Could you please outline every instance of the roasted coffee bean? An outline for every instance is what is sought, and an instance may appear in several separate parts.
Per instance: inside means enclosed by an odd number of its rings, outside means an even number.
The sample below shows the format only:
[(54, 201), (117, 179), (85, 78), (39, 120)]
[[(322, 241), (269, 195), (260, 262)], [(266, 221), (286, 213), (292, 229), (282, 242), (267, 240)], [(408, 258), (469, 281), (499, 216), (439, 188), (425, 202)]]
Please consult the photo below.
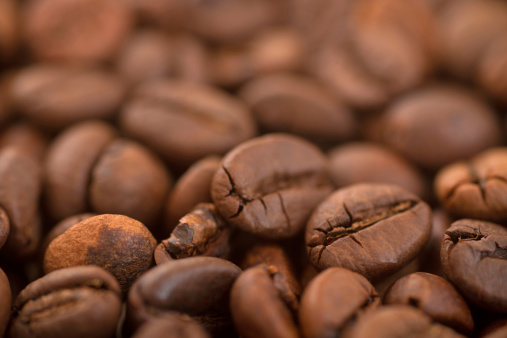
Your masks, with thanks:
[(472, 333), (474, 326), (474, 322), (469, 307), (463, 298), (452, 284), (446, 280), (438, 276), (421, 272), (417, 272), (404, 277), (395, 282), (387, 291), (384, 297), (384, 304), (399, 304), (410, 305), (423, 311), (435, 321), (452, 328), (457, 331), (468, 333)]
[(302, 68), (304, 53), (303, 44), (299, 35), (293, 30), (285, 28), (277, 28), (268, 30), (249, 40), (237, 45), (226, 45), (213, 51), (209, 65), (210, 69), (210, 75), (214, 83), (227, 88), (233, 88), (240, 85), (249, 80), (257, 77), (275, 72), (281, 72), (296, 71)]
[(286, 134), (272, 134), (250, 140), (233, 149), (223, 158), (222, 165), (213, 178), (211, 196), (218, 210), (228, 222), (244, 231), (269, 239), (278, 239), (292, 237), (300, 232), (314, 207), (332, 191), (328, 173), (328, 165), (327, 160), (320, 150), (310, 143), (297, 137)]
[(380, 280), (373, 283), (375, 289), (379, 295), (379, 297), (383, 298), (386, 292), (393, 283), (402, 278), (406, 276), (419, 271), (420, 269), (420, 260), (418, 255), (417, 257), (400, 269), (394, 273)]
[(140, 327), (131, 338), (210, 338), (210, 336), (206, 330), (196, 321), (189, 316), (177, 313), (168, 313), (159, 318), (149, 320), (142, 325)]
[(343, 267), (359, 273), (371, 280), (378, 280), (395, 272), (413, 259), (421, 251), (429, 237), (431, 230), (431, 210), (427, 204), (411, 193), (395, 185), (379, 184), (356, 184), (337, 190), (317, 207), (308, 221), (305, 238), (310, 261), (320, 270), (335, 266)]
[(322, 86), (310, 78), (288, 73), (283, 73), (259, 77), (247, 84), (241, 90), (240, 95), (249, 105), (255, 118), (264, 132), (286, 132), (295, 134), (320, 144), (333, 144), (351, 138), (355, 131), (356, 123), (351, 112)]
[(169, 196), (165, 206), (165, 232), (170, 233), (179, 222), (179, 219), (189, 212), (199, 203), (204, 203), (212, 201), (210, 192), (212, 179), (219, 166), (221, 161), (220, 157), (211, 155), (200, 160), (195, 163), (179, 178)]
[(351, 324), (364, 314), (375, 309), (380, 306), (380, 298), (375, 290), (365, 277), (346, 269), (334, 267), (325, 270), (312, 279), (304, 291), (301, 301), (301, 307), (299, 313), (299, 319), (303, 336), (308, 338), (331, 337), (336, 337), (340, 335), (345, 327)]
[(114, 138), (116, 132), (112, 127), (102, 122), (88, 121), (74, 126), (59, 134), (50, 147), (46, 161), (46, 192), (48, 208), (56, 220), (87, 211), (94, 211), (98, 213), (118, 213), (137, 219), (152, 228), (161, 215), (164, 202), (171, 184), (171, 179), (163, 163), (145, 147), (126, 139)]
[(450, 165), (440, 170), (435, 178), (434, 185), (434, 189), (438, 198), (443, 206), (450, 212), (459, 217), (466, 217), (494, 221), (502, 221), (507, 220), (507, 148), (493, 148), (479, 154), (467, 162), (458, 162)]
[(59, 61), (84, 62), (93, 62), (109, 60), (117, 51), (123, 41), (129, 33), (132, 23), (131, 11), (127, 2), (119, 0), (46, 0), (44, 1), (31, 1), (26, 3), (23, 19), (23, 30), (25, 34), (25, 39), (31, 51), (36, 58)]
[(114, 334), (121, 310), (121, 292), (120, 287), (114, 277), (103, 269), (95, 266), (81, 266), (54, 271), (28, 285), (19, 295), (14, 303), (10, 333), (11, 337), (110, 337)]
[(39, 163), (34, 159), (27, 155), (22, 153), (15, 149), (10, 147), (0, 150), (0, 254), (22, 258), (27, 258), (35, 253), (39, 244), (41, 235), (41, 228), (38, 211), (39, 211), (38, 201), (41, 188), (41, 172)]
[(18, 29), (19, 21), (19, 3), (14, 0), (5, 0), (0, 2), (0, 63), (4, 63), (5, 60), (10, 60), (14, 55), (19, 44), (20, 33)]
[(265, 265), (259, 265), (248, 269), (241, 273), (234, 284), (231, 291), (231, 300), (230, 304), (232, 317), (236, 328), (242, 337), (248, 338), (259, 337), (298, 337), (298, 330), (289, 304), (286, 303), (279, 289), (275, 280), (278, 270), (274, 265), (269, 266)]
[[(505, 94), (507, 91), (507, 56), (507, 38), (504, 37), (507, 32), (507, 27), (501, 37), (501, 39), (497, 39), (494, 43), (490, 44), (482, 56), (481, 60), (478, 65), (477, 76), (477, 82), (492, 96), (503, 104), (507, 104), (507, 98)], [(505, 15), (507, 18), (507, 6), (505, 6)]]
[(396, 184), (424, 199), (428, 196), (428, 191), (426, 183), (419, 170), (404, 158), (388, 148), (378, 144), (366, 142), (355, 142), (346, 144), (334, 148), (329, 152), (330, 160), (330, 172), (332, 180), (337, 187), (341, 187), (354, 184), (368, 182)]
[(129, 136), (140, 141), (156, 151), (172, 163), (181, 166), (185, 166), (208, 155), (215, 154), (223, 154), (236, 145), (254, 136), (255, 132), (255, 124), (245, 105), (235, 98), (221, 91), (209, 86), (186, 83), (181, 81), (161, 80), (141, 85), (120, 115), (120, 123), (122, 130)]
[(79, 214), (72, 216), (66, 218), (57, 223), (47, 234), (41, 246), (41, 252), (42, 256), (43, 256), (47, 248), (52, 241), (57, 237), (64, 233), (68, 229), (74, 225), (79, 223), (82, 221), (91, 217), (98, 216), (94, 213), (82, 213), (84, 214)]
[(477, 94), (457, 85), (435, 84), (408, 94), (393, 103), (383, 115), (381, 140), (407, 158), (430, 170), (436, 170), (443, 166), (458, 160), (466, 159), (485, 149), (500, 144), (499, 122), (495, 113)]
[(89, 218), (71, 227), (51, 242), (45, 252), (44, 259), (44, 271), (49, 272), (59, 269), (80, 265), (97, 265), (109, 271), (120, 283), (123, 292), (127, 292), (134, 280), (153, 265), (153, 252), (157, 242), (148, 229), (141, 223), (126, 216), (105, 214)]
[[(33, 122), (49, 130), (59, 130), (80, 121), (95, 118), (110, 119), (119, 107), (125, 93), (125, 86), (115, 74), (96, 69), (80, 68), (54, 64), (34, 64), (19, 71), (13, 79), (11, 86), (12, 99), (15, 106), (21, 113)], [(44, 1), (48, 3), (56, 0)]]
[(9, 322), (11, 309), (11, 290), (8, 278), (0, 267), (0, 336), (4, 336)]
[(507, 228), (496, 224), (478, 220), (463, 219), (453, 223), (446, 233), (441, 245), (441, 256), (443, 269), (449, 279), (463, 294), (470, 302), (489, 310), (501, 313), (507, 313), (507, 273)]
[(354, 327), (343, 336), (347, 338), (373, 337), (378, 338), (406, 337), (417, 338), (437, 337), (444, 338), (459, 338), (464, 336), (443, 325), (434, 322), (422, 311), (406, 305), (391, 305), (382, 307), (359, 318)]
[(199, 203), (192, 211), (181, 218), (179, 223), (172, 232), (169, 238), (165, 239), (156, 247), (154, 257), (157, 264), (161, 264), (171, 260), (195, 256), (210, 256), (223, 258), (227, 258), (230, 250), (230, 241), (231, 231), (230, 227), (222, 217), (217, 212), (215, 206), (211, 203)]
[(127, 312), (128, 324), (135, 328), (141, 324), (153, 318), (162, 316), (168, 312), (176, 311), (190, 315), (212, 332), (220, 331), (230, 324), (229, 309), (229, 293), (232, 285), (241, 271), (239, 267), (228, 261), (219, 258), (209, 257), (192, 257), (173, 261), (155, 267), (143, 274), (131, 287), (128, 297)]
[(46, 135), (30, 124), (20, 122), (18, 123), (12, 124), (0, 134), (0, 148), (10, 147), (15, 148), (19, 151), (22, 152), (35, 159), (42, 162), (44, 156), (48, 145), (48, 141)]

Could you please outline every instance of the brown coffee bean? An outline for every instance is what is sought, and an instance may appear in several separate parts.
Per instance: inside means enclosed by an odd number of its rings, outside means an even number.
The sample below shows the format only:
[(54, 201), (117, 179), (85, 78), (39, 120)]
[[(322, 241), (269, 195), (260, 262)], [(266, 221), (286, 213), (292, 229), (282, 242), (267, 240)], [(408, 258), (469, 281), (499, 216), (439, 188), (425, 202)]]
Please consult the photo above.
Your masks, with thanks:
[(224, 258), (228, 257), (230, 249), (230, 241), (231, 231), (230, 227), (222, 217), (217, 212), (213, 203), (200, 203), (187, 214), (180, 219), (180, 223), (176, 226), (169, 237), (161, 242), (155, 249), (154, 257), (157, 264), (161, 264), (171, 260), (195, 256), (210, 256)]
[(375, 290), (365, 277), (346, 269), (334, 267), (326, 270), (322, 272), (312, 279), (304, 291), (301, 301), (301, 308), (299, 314), (299, 319), (303, 336), (308, 338), (331, 337), (339, 336), (344, 328), (351, 324), (361, 316), (370, 311), (380, 306), (380, 298)]
[(239, 94), (249, 105), (255, 118), (264, 132), (286, 132), (295, 134), (308, 139), (318, 144), (329, 145), (351, 138), (355, 131), (356, 124), (352, 113), (321, 86), (311, 78), (289, 73), (281, 73), (256, 78), (242, 88)]
[(118, 49), (130, 30), (132, 23), (131, 11), (127, 2), (119, 0), (46, 0), (42, 1), (31, 1), (26, 4), (23, 27), (26, 40), (34, 56), (40, 59), (59, 60), (64, 61), (91, 62), (104, 61), (110, 59)]
[[(33, 122), (49, 130), (59, 130), (80, 121), (95, 118), (112, 118), (123, 98), (125, 90), (124, 86), (116, 75), (96, 69), (79, 68), (53, 64), (34, 64), (24, 68), (14, 76), (11, 86), (11, 90), (13, 102), (17, 109), (25, 116)], [(49, 2), (56, 0), (44, 1)]]
[(9, 322), (11, 309), (11, 291), (9, 281), (7, 277), (0, 267), (0, 336), (4, 336), (6, 330)]
[(335, 266), (347, 268), (361, 274), (370, 280), (378, 280), (395, 272), (413, 259), (421, 251), (429, 237), (431, 230), (431, 211), (428, 205), (416, 196), (400, 187), (393, 185), (371, 183), (354, 185), (337, 190), (317, 207), (308, 221), (305, 238), (309, 257), (312, 264), (321, 270)]
[(285, 303), (280, 291), (277, 287), (274, 277), (279, 272), (275, 266), (259, 265), (248, 269), (241, 273), (231, 289), (231, 302), (230, 304), (232, 317), (236, 328), (242, 337), (248, 338), (252, 337), (298, 337), (298, 331), (293, 316), (292, 309)]
[(212, 198), (219, 212), (228, 222), (244, 231), (269, 239), (278, 239), (292, 237), (302, 230), (313, 208), (332, 191), (327, 170), (327, 160), (320, 150), (310, 143), (297, 137), (286, 134), (272, 134), (253, 139), (242, 144), (232, 150), (223, 158), (222, 165), (213, 178), (211, 192)]
[(11, 125), (0, 134), (0, 148), (11, 147), (16, 149), (41, 162), (45, 154), (48, 143), (47, 136), (38, 129), (31, 125), (23, 122), (19, 122)]
[(507, 148), (493, 148), (485, 151), (479, 154), (467, 162), (458, 162), (450, 165), (440, 170), (435, 178), (434, 187), (437, 197), (446, 210), (459, 217), (467, 217), (493, 221), (502, 221), (507, 219)]
[(16, 149), (8, 147), (0, 150), (0, 248), (5, 242), (5, 245), (0, 252), (11, 257), (26, 258), (35, 253), (40, 242), (41, 228), (38, 212), (39, 208), (38, 204), (41, 187), (41, 172), (39, 163), (34, 159)]
[[(507, 104), (507, 98), (505, 94), (507, 91), (507, 38), (504, 37), (507, 32), (507, 27), (504, 34), (502, 34), (502, 38), (497, 39), (494, 43), (490, 44), (482, 56), (481, 60), (478, 65), (477, 76), (477, 82), (493, 97), (498, 100), (503, 104)], [(507, 12), (507, 5), (505, 9)]]
[(407, 158), (430, 170), (436, 170), (443, 166), (455, 161), (468, 158), (485, 149), (500, 144), (499, 121), (493, 110), (476, 94), (462, 87), (451, 85), (436, 84), (408, 94), (392, 104), (383, 115), (382, 122), (382, 131), (381, 140)]
[(219, 167), (221, 161), (220, 157), (211, 155), (204, 158), (196, 162), (183, 173), (175, 184), (173, 189), (170, 194), (165, 205), (165, 229), (169, 234), (179, 222), (179, 219), (188, 213), (199, 203), (212, 202), (210, 189), (213, 176)]
[(141, 325), (132, 337), (135, 338), (186, 338), (184, 337), (193, 338), (210, 338), (210, 336), (206, 330), (196, 321), (189, 316), (177, 313), (167, 313), (162, 317), (150, 320)]
[(131, 287), (128, 297), (127, 311), (128, 323), (135, 328), (149, 319), (162, 316), (168, 312), (175, 311), (187, 314), (193, 317), (212, 332), (219, 331), (230, 324), (229, 311), (229, 293), (233, 283), (242, 270), (231, 262), (219, 258), (209, 257), (191, 257), (180, 260), (176, 260), (154, 267), (141, 276)]
[(446, 233), (441, 245), (441, 256), (443, 269), (449, 279), (463, 294), (469, 301), (483, 308), (500, 313), (507, 313), (507, 273), (507, 229), (502, 226), (484, 221), (463, 219), (453, 223)]
[(141, 223), (128, 217), (120, 215), (110, 215), (106, 214), (89, 218), (73, 226), (57, 237), (49, 245), (44, 256), (44, 271), (49, 272), (59, 269), (80, 265), (97, 265), (107, 270), (118, 279), (123, 291), (126, 292), (137, 277), (150, 268), (153, 264), (153, 252), (157, 242), (148, 229)]
[(417, 272), (404, 277), (395, 282), (387, 291), (384, 297), (384, 304), (399, 304), (410, 305), (423, 311), (435, 321), (461, 332), (468, 333), (472, 333), (474, 326), (474, 322), (469, 307), (463, 298), (452, 284), (446, 280), (438, 276), (421, 272)]
[(89, 198), (91, 206), (96, 213), (112, 213), (126, 215), (151, 226), (160, 217), (163, 205), (168, 193), (171, 183), (171, 179), (163, 163), (146, 148), (134, 142), (124, 139), (117, 139), (112, 141), (104, 148), (91, 173), (89, 191)]
[(236, 145), (252, 137), (255, 133), (255, 124), (246, 107), (238, 100), (222, 91), (207, 86), (187, 83), (174, 80), (160, 80), (145, 84), (138, 88), (133, 98), (121, 113), (120, 120), (121, 128), (127, 135), (139, 140), (162, 155), (169, 161), (179, 166), (186, 166), (210, 154), (223, 154)]
[(344, 337), (349, 338), (371, 337), (380, 338), (403, 337), (420, 338), (435, 337), (446, 338), (458, 338), (466, 337), (441, 324), (432, 322), (431, 318), (419, 310), (409, 306), (401, 305), (391, 305), (382, 307), (361, 317), (353, 327)]
[(358, 183), (370, 182), (377, 183), (386, 183), (399, 185), (423, 199), (427, 198), (429, 194), (425, 180), (417, 168), (404, 158), (388, 148), (378, 144), (366, 142), (356, 142), (345, 144), (334, 148), (329, 152), (330, 160), (330, 172), (332, 180), (337, 187), (341, 187)]
[(0, 59), (1, 59), (0, 63), (4, 63), (5, 60), (10, 60), (14, 55), (19, 44), (19, 37), (20, 33), (18, 28), (19, 24), (19, 5), (17, 1), (13, 0), (5, 0), (0, 2)]
[(98, 216), (94, 213), (83, 213), (68, 217), (62, 220), (55, 225), (47, 234), (41, 246), (41, 253), (43, 257), (49, 245), (54, 239), (64, 233), (68, 229), (74, 225), (79, 223), (82, 221), (91, 217)]
[(380, 280), (373, 283), (375, 289), (379, 295), (379, 297), (383, 298), (386, 292), (393, 283), (402, 278), (406, 276), (419, 271), (420, 269), (421, 260), (419, 259), (420, 255), (414, 259), (403, 267), (394, 273)]
[(103, 269), (96, 266), (80, 266), (55, 271), (31, 283), (21, 292), (14, 303), (10, 336), (15, 337), (110, 337), (114, 334), (121, 310), (121, 292), (120, 287), (114, 277)]

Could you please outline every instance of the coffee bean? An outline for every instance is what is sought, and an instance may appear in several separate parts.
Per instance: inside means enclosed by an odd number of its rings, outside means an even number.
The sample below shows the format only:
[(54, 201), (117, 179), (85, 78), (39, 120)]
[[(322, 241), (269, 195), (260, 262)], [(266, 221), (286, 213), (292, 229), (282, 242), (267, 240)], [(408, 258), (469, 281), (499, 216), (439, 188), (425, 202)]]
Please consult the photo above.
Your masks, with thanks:
[(417, 272), (421, 270), (420, 266), (421, 262), (420, 255), (411, 261), (402, 268), (398, 270), (394, 273), (380, 280), (373, 283), (375, 289), (379, 295), (379, 297), (383, 298), (386, 292), (393, 283), (402, 278), (413, 273)]
[(10, 333), (11, 337), (103, 337), (107, 338), (113, 335), (120, 316), (121, 306), (121, 294), (120, 287), (114, 277), (105, 270), (95, 266), (81, 266), (54, 271), (28, 285), (19, 295), (14, 303)]
[(228, 222), (244, 231), (269, 239), (278, 239), (292, 237), (301, 231), (313, 208), (332, 191), (328, 176), (326, 158), (315, 146), (297, 137), (284, 134), (272, 134), (250, 140), (233, 149), (223, 158), (222, 165), (213, 178), (211, 192), (212, 198), (218, 210)]
[[(110, 119), (119, 107), (125, 93), (125, 89), (119, 78), (114, 74), (97, 69), (90, 69), (51, 64), (34, 64), (19, 71), (15, 76), (11, 85), (12, 99), (16, 108), (31, 121), (51, 131), (58, 130), (83, 120), (95, 118)], [(48, 3), (61, 0), (51, 0), (44, 3)]]
[(212, 202), (210, 190), (212, 178), (219, 167), (221, 160), (218, 156), (208, 156), (196, 162), (183, 173), (174, 186), (165, 205), (165, 229), (169, 234), (179, 222), (179, 219), (189, 212), (199, 203)]
[(374, 337), (378, 338), (399, 337), (426, 338), (425, 337), (457, 338), (464, 336), (443, 325), (432, 322), (431, 318), (419, 310), (409, 306), (403, 305), (391, 305), (389, 306), (381, 307), (375, 311), (373, 311), (360, 318), (351, 330), (344, 335), (345, 338)]
[(9, 281), (7, 277), (0, 267), (0, 336), (4, 336), (6, 330), (9, 322), (10, 317), (11, 305), (11, 291)]
[(132, 337), (135, 338), (180, 338), (184, 337), (201, 338), (210, 338), (210, 336), (204, 328), (197, 321), (193, 320), (190, 316), (176, 313), (167, 313), (162, 317), (150, 320), (144, 323), (135, 333)]
[(128, 217), (120, 215), (110, 215), (106, 214), (89, 218), (73, 226), (57, 237), (49, 245), (44, 256), (44, 271), (49, 272), (68, 267), (80, 265), (97, 265), (109, 271), (119, 282), (123, 292), (127, 292), (134, 280), (153, 265), (153, 254), (156, 244), (156, 240), (145, 226), (141, 223)]
[(371, 280), (378, 280), (398, 270), (410, 261), (421, 251), (429, 237), (431, 229), (431, 210), (427, 204), (411, 193), (397, 186), (384, 184), (365, 184), (354, 185), (337, 190), (317, 207), (308, 221), (305, 238), (310, 261), (320, 270), (335, 266), (343, 267), (359, 273)]
[(192, 257), (179, 260), (175, 260), (155, 267), (143, 274), (132, 286), (129, 292), (127, 310), (128, 323), (134, 328), (153, 318), (161, 316), (168, 312), (175, 311), (188, 314), (193, 317), (212, 332), (219, 331), (230, 325), (229, 310), (229, 293), (233, 283), (241, 271), (237, 266), (230, 262), (219, 258), (209, 257)]
[(230, 250), (230, 241), (231, 231), (230, 227), (225, 221), (217, 212), (215, 206), (211, 203), (200, 203), (189, 213), (181, 218), (179, 223), (174, 229), (169, 237), (161, 242), (155, 249), (154, 257), (157, 264), (161, 264), (176, 259), (197, 256), (210, 256), (223, 258), (227, 258)]
[(499, 123), (494, 111), (476, 94), (462, 87), (454, 85), (435, 84), (405, 95), (393, 103), (384, 114), (382, 120), (382, 133), (381, 140), (410, 160), (430, 170), (436, 170), (443, 166), (455, 161), (468, 158), (485, 149), (500, 144)]
[(255, 337), (298, 337), (298, 331), (293, 316), (292, 310), (283, 298), (275, 280), (278, 270), (275, 266), (259, 265), (248, 269), (241, 273), (231, 289), (231, 300), (230, 307), (235, 326), (241, 336), (246, 338)]
[(18, 30), (19, 20), (19, 7), (18, 1), (10, 0), (0, 2), (0, 52), (1, 64), (6, 60), (10, 60), (14, 55), (19, 44), (20, 34)]
[(24, 153), (33, 158), (41, 162), (45, 154), (48, 144), (47, 136), (35, 127), (26, 123), (20, 122), (15, 124), (12, 124), (0, 134), (0, 148), (11, 147), (15, 148), (19, 151)]
[(52, 241), (57, 237), (64, 233), (68, 229), (74, 225), (79, 223), (82, 221), (91, 217), (98, 216), (94, 213), (82, 213), (84, 214), (79, 214), (68, 217), (62, 220), (55, 225), (47, 234), (41, 246), (41, 252), (43, 256), (47, 248)]
[(444, 207), (453, 214), (459, 217), (467, 217), (493, 221), (502, 221), (507, 219), (507, 205), (505, 201), (507, 197), (507, 171), (505, 170), (507, 163), (507, 148), (493, 148), (479, 154), (467, 162), (458, 162), (450, 165), (440, 170), (435, 178), (434, 187), (437, 196)]
[(507, 228), (496, 224), (478, 220), (463, 219), (453, 223), (446, 233), (441, 245), (441, 256), (443, 269), (449, 279), (463, 294), (469, 301), (483, 308), (502, 313), (507, 313), (507, 290), (504, 286), (507, 282)]
[[(484, 53), (477, 67), (477, 82), (493, 97), (505, 105), (507, 103), (507, 99), (505, 95), (507, 88), (506, 64), (507, 59), (505, 55), (507, 55), (507, 40), (505, 37), (505, 33), (502, 33), (500, 37), (490, 44)], [(507, 17), (507, 5), (504, 9), (505, 13)], [(504, 31), (507, 32), (507, 27)]]
[(308, 338), (312, 337), (316, 338), (323, 337), (336, 337), (340, 335), (345, 327), (351, 324), (364, 314), (375, 309), (380, 306), (380, 298), (375, 290), (365, 277), (344, 268), (333, 267), (325, 270), (312, 279), (305, 289), (301, 299), (301, 308), (299, 314), (299, 319), (303, 336)]
[(179, 81), (161, 80), (148, 83), (139, 87), (120, 115), (120, 124), (122, 129), (127, 135), (139, 140), (156, 151), (169, 161), (180, 166), (185, 166), (208, 155), (215, 154), (223, 154), (236, 145), (252, 137), (255, 133), (255, 127), (254, 122), (247, 109), (242, 102), (219, 90), (203, 85), (191, 84)]
[(130, 30), (132, 22), (131, 12), (127, 2), (119, 0), (48, 0), (28, 2), (25, 6), (23, 29), (26, 41), (32, 52), (36, 58), (61, 61), (92, 62), (109, 60), (118, 49)]
[(463, 298), (451, 283), (444, 279), (438, 276), (421, 272), (417, 272), (404, 277), (395, 282), (387, 291), (384, 297), (384, 304), (399, 304), (410, 305), (423, 311), (435, 321), (464, 333), (472, 333), (474, 326), (474, 322), (469, 307)]
[(0, 151), (0, 203), (0, 248), (5, 242), (5, 246), (0, 251), (2, 255), (19, 258), (27, 258), (35, 253), (39, 244), (41, 235), (41, 227), (39, 217), (39, 208), (38, 204), (41, 187), (41, 170), (39, 165), (36, 160), (12, 148), (8, 147)]
[(259, 77), (244, 86), (239, 94), (250, 106), (253, 114), (264, 132), (289, 132), (311, 140), (318, 144), (331, 144), (351, 138), (355, 131), (356, 124), (351, 112), (341, 103), (334, 98), (325, 88), (311, 78), (288, 73), (283, 73)]
[(394, 152), (388, 148), (379, 144), (364, 142), (355, 142), (346, 144), (333, 148), (329, 153), (331, 166), (330, 169), (331, 178), (337, 187), (341, 187), (354, 184), (366, 182), (387, 183), (399, 185), (423, 199), (428, 198), (428, 191), (426, 183), (423, 177), (416, 167), (415, 167), (403, 157)]

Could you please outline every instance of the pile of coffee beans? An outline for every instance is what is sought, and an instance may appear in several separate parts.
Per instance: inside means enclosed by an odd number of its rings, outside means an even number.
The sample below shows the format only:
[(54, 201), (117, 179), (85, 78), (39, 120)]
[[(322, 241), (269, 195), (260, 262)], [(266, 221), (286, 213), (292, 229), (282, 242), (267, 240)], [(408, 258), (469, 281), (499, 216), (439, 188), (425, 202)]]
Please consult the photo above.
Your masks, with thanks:
[(43, 337), (143, 338), (174, 337), (274, 338), (507, 337), (507, 0), (0, 0), (0, 337)]

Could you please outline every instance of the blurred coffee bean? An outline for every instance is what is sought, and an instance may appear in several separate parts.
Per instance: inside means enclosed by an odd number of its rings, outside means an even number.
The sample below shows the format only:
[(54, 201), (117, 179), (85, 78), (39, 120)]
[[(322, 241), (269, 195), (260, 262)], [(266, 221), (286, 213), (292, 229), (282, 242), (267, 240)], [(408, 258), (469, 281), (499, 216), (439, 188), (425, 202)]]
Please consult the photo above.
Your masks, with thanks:
[(11, 291), (9, 281), (7, 277), (0, 267), (0, 336), (4, 336), (8, 325), (11, 313)]
[(42, 131), (30, 124), (21, 122), (10, 125), (0, 133), (0, 148), (10, 147), (16, 149), (20, 152), (27, 154), (30, 157), (41, 162), (45, 155), (48, 144), (48, 137)]
[(19, 26), (20, 22), (19, 3), (15, 0), (4, 0), (0, 2), (0, 64), (3, 64), (6, 60), (10, 60), (14, 55), (19, 45), (20, 35)]
[(210, 336), (204, 328), (196, 321), (187, 315), (180, 314), (175, 312), (176, 313), (168, 313), (163, 315), (165, 316), (158, 318), (149, 320), (139, 327), (132, 337), (133, 338), (210, 338)]

